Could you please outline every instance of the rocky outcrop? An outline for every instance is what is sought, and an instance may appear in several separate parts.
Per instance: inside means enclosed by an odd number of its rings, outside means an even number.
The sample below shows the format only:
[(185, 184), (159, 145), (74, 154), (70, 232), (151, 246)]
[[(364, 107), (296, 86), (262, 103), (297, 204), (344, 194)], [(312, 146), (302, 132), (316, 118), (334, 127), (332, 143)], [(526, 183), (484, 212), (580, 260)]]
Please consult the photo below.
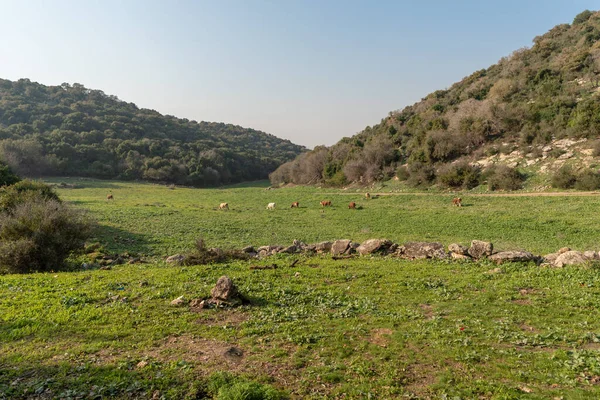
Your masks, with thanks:
[(388, 253), (393, 244), (390, 240), (384, 239), (369, 239), (360, 244), (357, 250), (360, 255), (367, 255), (377, 253)]
[(397, 253), (399, 257), (409, 259), (444, 259), (448, 257), (443, 244), (435, 242), (408, 242), (399, 247)]
[(467, 254), (476, 259), (479, 259), (491, 255), (493, 251), (493, 247), (492, 243), (478, 240), (473, 240)]

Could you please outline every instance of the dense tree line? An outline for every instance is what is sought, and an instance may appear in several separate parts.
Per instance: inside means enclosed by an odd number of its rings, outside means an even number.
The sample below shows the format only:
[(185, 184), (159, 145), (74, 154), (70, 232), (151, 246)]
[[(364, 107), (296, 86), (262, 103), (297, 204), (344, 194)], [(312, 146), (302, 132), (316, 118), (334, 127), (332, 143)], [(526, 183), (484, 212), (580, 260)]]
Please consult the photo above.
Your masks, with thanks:
[(294, 158), (306, 149), (290, 142), (262, 132), (228, 124), (192, 121), (161, 114), (153, 110), (138, 108), (135, 104), (122, 101), (99, 90), (90, 90), (80, 84), (53, 86), (47, 86), (24, 79), (15, 82), (0, 79), (0, 158), (19, 174), (27, 176), (61, 175), (127, 179), (141, 179), (198, 186), (210, 186), (265, 178), (279, 165)]
[[(541, 148), (551, 141), (562, 138), (599, 138), (600, 131), (600, 12), (585, 11), (577, 16), (571, 24), (558, 25), (545, 34), (535, 38), (533, 47), (518, 50), (486, 69), (478, 71), (447, 89), (433, 92), (419, 102), (402, 110), (392, 112), (377, 125), (365, 129), (351, 138), (345, 138), (330, 148), (320, 147), (281, 166), (271, 176), (272, 182), (305, 184), (319, 182), (337, 185), (353, 182), (368, 183), (398, 175), (417, 185), (434, 183), (455, 182), (453, 175), (465, 173), (472, 185), (474, 173), (448, 169), (447, 164), (458, 162), (462, 165), (501, 152), (509, 152), (518, 149), (524, 153), (541, 154)], [(515, 174), (503, 173), (503, 181), (518, 181)]]

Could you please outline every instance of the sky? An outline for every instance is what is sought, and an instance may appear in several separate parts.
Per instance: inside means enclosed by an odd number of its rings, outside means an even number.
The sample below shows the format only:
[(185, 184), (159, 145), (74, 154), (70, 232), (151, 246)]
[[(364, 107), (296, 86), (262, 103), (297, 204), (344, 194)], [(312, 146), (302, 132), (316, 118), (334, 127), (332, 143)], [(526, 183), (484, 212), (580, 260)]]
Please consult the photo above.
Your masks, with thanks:
[(261, 130), (311, 148), (317, 145), (332, 145), (343, 137), (356, 134), (367, 126), (376, 124), (390, 112), (414, 103), (433, 91), (446, 88), (478, 69), (486, 68), (517, 49), (531, 46), (534, 37), (561, 23), (570, 23), (580, 11), (600, 9), (600, 0), (461, 0), (381, 0), (377, 1), (335, 0), (220, 0), (216, 1), (150, 0), (0, 0), (3, 19), (0, 28), (0, 78), (14, 80), (25, 78), (44, 84), (79, 83), (143, 107), (190, 120), (224, 122)]

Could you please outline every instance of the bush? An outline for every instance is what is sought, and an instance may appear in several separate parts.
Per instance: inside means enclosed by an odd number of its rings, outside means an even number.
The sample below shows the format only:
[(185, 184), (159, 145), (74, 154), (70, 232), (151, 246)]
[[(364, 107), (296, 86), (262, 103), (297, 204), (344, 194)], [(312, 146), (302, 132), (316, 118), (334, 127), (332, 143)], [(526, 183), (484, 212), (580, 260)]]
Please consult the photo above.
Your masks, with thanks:
[(588, 169), (578, 175), (575, 185), (575, 189), (580, 190), (596, 190), (600, 188), (600, 175), (598, 172)]
[(9, 211), (15, 208), (19, 204), (33, 200), (52, 200), (57, 202), (61, 202), (58, 196), (51, 187), (41, 182), (29, 180), (23, 180), (12, 185), (0, 188), (0, 211)]
[(235, 250), (214, 248), (207, 248), (206, 244), (203, 238), (196, 239), (196, 241), (194, 250), (186, 254), (183, 264), (188, 265), (204, 265), (214, 263), (220, 263), (235, 260), (245, 260), (251, 257), (248, 254), (239, 250)]
[(593, 14), (593, 12), (589, 10), (584, 10), (584, 11), (580, 13), (575, 17), (573, 21), (573, 25), (581, 24), (587, 21)]
[(396, 175), (400, 181), (405, 181), (409, 179), (410, 175), (410, 173), (407, 167), (405, 166), (400, 166), (396, 171)]
[(80, 212), (54, 199), (47, 200), (41, 196), (31, 196), (31, 192), (27, 192), (26, 200), (19, 201), (10, 209), (6, 209), (0, 212), (0, 273), (24, 273), (38, 271), (55, 271), (63, 268), (67, 257), (74, 251), (82, 249), (85, 241), (89, 236), (92, 226), (89, 220)]
[(408, 165), (409, 177), (407, 183), (411, 186), (415, 187), (419, 187), (428, 186), (432, 184), (435, 179), (435, 172), (434, 168), (430, 165), (419, 162), (415, 162)]
[(491, 166), (486, 170), (484, 175), (487, 179), (488, 187), (491, 190), (516, 190), (520, 189), (525, 178), (526, 177), (515, 168), (512, 168), (505, 165)]
[(446, 187), (471, 189), (479, 185), (480, 173), (480, 169), (478, 166), (470, 165), (466, 162), (462, 162), (454, 164), (446, 165), (440, 168), (437, 173), (437, 179), (439, 184)]
[(2, 163), (0, 163), (0, 186), (3, 186), (12, 185), (20, 181), (19, 177), (13, 173), (9, 166), (6, 165)]
[(565, 165), (558, 170), (552, 177), (551, 182), (552, 186), (556, 188), (566, 189), (570, 189), (574, 187), (577, 181), (577, 174), (573, 171), (571, 167)]

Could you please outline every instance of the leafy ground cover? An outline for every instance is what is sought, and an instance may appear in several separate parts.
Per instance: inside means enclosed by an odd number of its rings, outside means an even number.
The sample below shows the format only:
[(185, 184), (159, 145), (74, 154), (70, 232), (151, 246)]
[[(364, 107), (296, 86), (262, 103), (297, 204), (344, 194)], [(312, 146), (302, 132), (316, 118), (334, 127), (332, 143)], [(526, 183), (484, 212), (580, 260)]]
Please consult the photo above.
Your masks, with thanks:
[[(595, 265), (554, 269), (528, 264), (503, 265), (499, 273), (491, 263), (408, 261), (381, 257), (334, 260), (326, 256), (306, 257), (282, 255), (267, 259), (175, 268), (161, 261), (162, 256), (188, 248), (199, 235), (215, 246), (285, 243), (297, 238), (310, 242), (324, 239), (386, 237), (399, 242), (410, 239), (466, 242), (474, 238), (491, 240), (497, 245), (547, 252), (565, 245), (593, 250), (598, 225), (593, 211), (598, 201), (594, 196), (566, 198), (463, 197), (465, 208), (450, 207), (451, 194), (385, 196), (366, 202), (356, 193), (361, 210), (348, 210), (344, 205), (355, 195), (323, 189), (299, 188), (266, 191), (261, 186), (206, 190), (197, 190), (128, 183), (72, 180), (67, 183), (79, 188), (59, 189), (62, 197), (92, 211), (102, 226), (98, 237), (110, 251), (146, 251), (154, 263), (116, 266), (106, 270), (0, 276), (0, 399), (27, 398), (205, 398), (230, 399), (325, 398), (594, 399), (600, 396), (600, 310), (600, 275)], [(227, 274), (251, 303), (231, 310), (210, 309), (192, 313), (189, 308), (169, 305), (179, 295), (187, 299), (207, 297), (219, 276)], [(317, 202), (327, 193), (335, 206), (322, 214)], [(215, 210), (222, 200), (231, 203), (229, 213)], [(270, 200), (284, 206), (270, 212), (264, 208)], [(250, 269), (254, 265), (277, 265), (277, 269)], [(303, 208), (288, 209), (290, 202), (298, 200)], [(105, 200), (111, 190), (116, 201)]]

